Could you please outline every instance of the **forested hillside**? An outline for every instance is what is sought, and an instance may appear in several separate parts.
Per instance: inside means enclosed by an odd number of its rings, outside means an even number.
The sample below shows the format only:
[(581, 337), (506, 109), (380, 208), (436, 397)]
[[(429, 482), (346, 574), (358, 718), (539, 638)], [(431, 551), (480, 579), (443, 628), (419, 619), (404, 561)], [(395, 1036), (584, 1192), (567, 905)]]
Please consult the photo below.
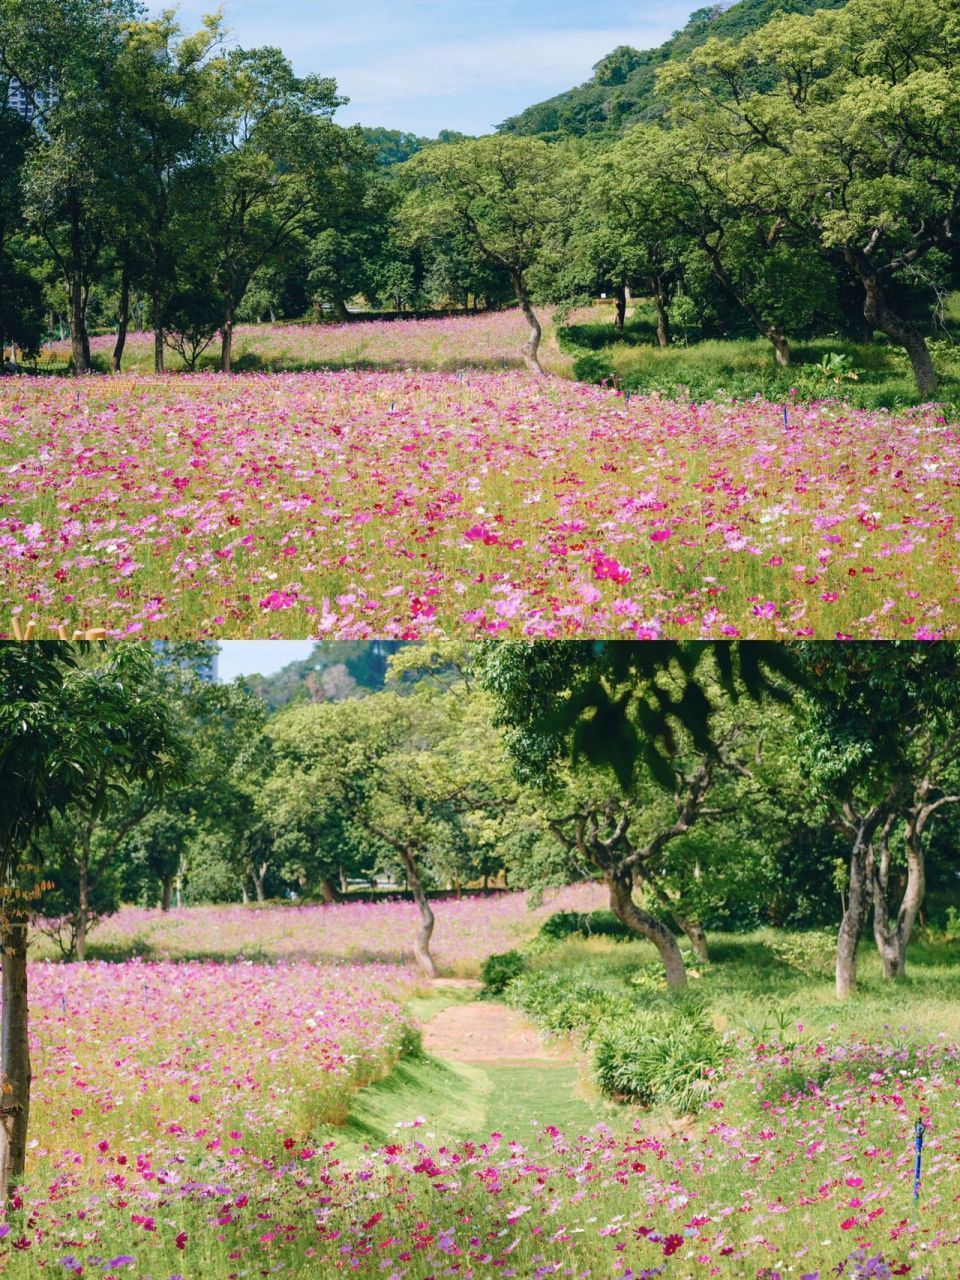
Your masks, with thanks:
[(620, 45), (593, 67), (594, 75), (585, 83), (528, 108), (501, 124), (501, 131), (519, 134), (563, 137), (620, 132), (631, 125), (653, 119), (662, 113), (656, 94), (656, 71), (666, 62), (681, 60), (709, 38), (736, 39), (756, 31), (779, 12), (806, 14), (822, 8), (840, 8), (846, 0), (742, 0), (727, 8), (719, 4), (698, 9), (690, 17), (685, 26), (657, 49), (643, 51)]

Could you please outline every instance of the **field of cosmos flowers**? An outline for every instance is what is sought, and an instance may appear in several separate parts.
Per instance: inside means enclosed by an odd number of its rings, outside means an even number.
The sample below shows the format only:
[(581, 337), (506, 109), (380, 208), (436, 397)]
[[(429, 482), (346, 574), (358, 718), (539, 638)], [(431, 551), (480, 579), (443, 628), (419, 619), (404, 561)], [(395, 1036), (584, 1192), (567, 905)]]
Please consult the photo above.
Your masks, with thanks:
[[(772, 1036), (727, 1025), (725, 1058), (698, 1119), (676, 1125), (634, 1107), (584, 1130), (565, 1131), (545, 1117), (521, 1130), (445, 1138), (430, 1122), (428, 1096), (396, 1126), (392, 1141), (342, 1148), (338, 1136), (358, 1091), (417, 1055), (419, 1036), (407, 1001), (426, 994), (412, 968), (375, 962), (318, 964), (289, 956), (280, 922), (303, 929), (299, 909), (279, 907), (245, 913), (269, 961), (143, 961), (31, 965), (34, 1095), (27, 1182), (0, 1232), (0, 1271), (15, 1277), (120, 1275), (163, 1280), (335, 1274), (393, 1280), (566, 1276), (587, 1280), (749, 1276), (751, 1280), (957, 1276), (960, 1266), (960, 1053), (949, 1036), (878, 1025), (869, 1040), (851, 1036), (849, 1026), (782, 1026)], [(538, 915), (523, 923), (521, 894), (483, 899), (490, 946), (532, 934)], [(367, 920), (335, 921), (331, 936), (349, 949), (350, 929), (406, 927), (393, 903), (366, 907)], [(921, 1207), (913, 1206), (912, 1132), (918, 1114), (927, 1124)], [(186, 910), (157, 924), (155, 941), (184, 934)], [(596, 888), (569, 889), (560, 905), (594, 905)], [(440, 928), (469, 919), (466, 903), (448, 903)], [(142, 921), (118, 921), (113, 943), (135, 935)], [(204, 911), (193, 926), (196, 937), (214, 920)], [(479, 955), (479, 926), (466, 945)]]
[[(383, 364), (305, 372), (6, 379), (0, 387), (0, 619), (36, 619), (39, 636), (58, 626), (104, 626), (111, 636), (403, 638), (460, 635), (758, 638), (931, 638), (957, 635), (960, 621), (960, 438), (934, 405), (896, 413), (851, 411), (841, 403), (676, 402), (580, 384), (558, 375), (538, 380), (515, 368), (515, 316), (306, 328), (294, 335), (316, 364)], [(478, 368), (457, 368), (472, 351)]]

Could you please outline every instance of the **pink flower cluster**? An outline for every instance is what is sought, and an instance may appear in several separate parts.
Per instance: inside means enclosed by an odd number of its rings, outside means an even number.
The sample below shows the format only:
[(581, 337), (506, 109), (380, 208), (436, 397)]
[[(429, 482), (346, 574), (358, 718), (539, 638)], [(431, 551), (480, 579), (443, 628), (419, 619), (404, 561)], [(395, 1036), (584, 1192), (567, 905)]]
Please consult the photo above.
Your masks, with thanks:
[(956, 634), (960, 615), (960, 436), (929, 408), (902, 415), (848, 411), (836, 404), (794, 406), (786, 430), (779, 407), (762, 402), (699, 405), (623, 397), (606, 389), (513, 373), (340, 373), (273, 376), (9, 380), (0, 387), (0, 616), (18, 610), (47, 627), (105, 625), (112, 635), (423, 637), (442, 635), (933, 638)]
[[(412, 902), (394, 900), (375, 902), (345, 902), (326, 905), (202, 906), (167, 911), (128, 907), (96, 927), (95, 942), (125, 951), (140, 948), (149, 955), (170, 958), (216, 956), (235, 951), (241, 938), (240, 951), (251, 958), (277, 958), (287, 960), (412, 963), (412, 942), (418, 927), (418, 910)], [(436, 923), (431, 949), (439, 968), (445, 973), (475, 974), (486, 956), (512, 948), (533, 935), (547, 916), (557, 911), (590, 911), (608, 905), (602, 885), (582, 884), (546, 891), (541, 902), (533, 908), (527, 893), (501, 893), (490, 896), (468, 895), (461, 899), (442, 898), (433, 900)]]

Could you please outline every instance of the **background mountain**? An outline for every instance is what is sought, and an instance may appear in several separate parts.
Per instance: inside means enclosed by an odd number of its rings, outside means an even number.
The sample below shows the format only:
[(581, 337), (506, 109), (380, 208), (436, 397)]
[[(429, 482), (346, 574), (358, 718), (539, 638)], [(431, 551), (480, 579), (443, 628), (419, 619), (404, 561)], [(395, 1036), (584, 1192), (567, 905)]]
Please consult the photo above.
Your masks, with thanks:
[(532, 106), (503, 122), (500, 132), (551, 137), (618, 134), (631, 125), (657, 117), (660, 109), (656, 96), (656, 72), (665, 62), (681, 59), (709, 38), (739, 39), (765, 25), (777, 12), (809, 14), (819, 9), (842, 7), (846, 0), (742, 0), (731, 6), (716, 5), (695, 10), (684, 27), (657, 49), (643, 51), (620, 45), (594, 66), (594, 76), (584, 84)]

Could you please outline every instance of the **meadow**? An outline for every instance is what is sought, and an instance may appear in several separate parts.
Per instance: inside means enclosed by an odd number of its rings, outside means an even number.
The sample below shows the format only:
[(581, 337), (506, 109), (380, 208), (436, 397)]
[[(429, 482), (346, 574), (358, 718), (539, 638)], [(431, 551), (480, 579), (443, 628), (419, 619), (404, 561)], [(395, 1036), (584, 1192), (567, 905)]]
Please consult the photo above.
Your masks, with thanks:
[[(104, 626), (111, 636), (400, 638), (508, 636), (666, 638), (932, 638), (956, 635), (959, 617), (956, 500), (960, 458), (957, 433), (936, 405), (895, 412), (851, 410), (840, 401), (671, 401), (553, 377), (539, 381), (522, 372), (408, 370), (398, 372), (348, 370), (295, 374), (144, 376), (81, 380), (15, 378), (0, 386), (0, 615), (36, 620), (40, 636), (59, 626)], [(454, 321), (392, 322), (391, 334), (436, 325), (446, 332)]]
[[(862, 987), (855, 1004), (835, 1005), (813, 936), (784, 954), (780, 931), (713, 938), (714, 960), (697, 970), (691, 1000), (708, 1017), (721, 1050), (695, 1115), (601, 1099), (586, 1044), (572, 1036), (578, 1072), (542, 1063), (485, 1066), (423, 1057), (417, 1028), (472, 992), (426, 988), (410, 968), (370, 961), (364, 965), (293, 960), (280, 921), (301, 930), (303, 911), (277, 906), (244, 912), (265, 960), (34, 963), (31, 971), (36, 1089), (27, 1185), (0, 1231), (0, 1268), (17, 1277), (119, 1274), (153, 1280), (344, 1274), (372, 1278), (576, 1276), (588, 1280), (748, 1276), (753, 1280), (953, 1276), (960, 1264), (960, 1177), (956, 1149), (960, 1118), (960, 980), (948, 940), (929, 931), (913, 950), (910, 976), (902, 985), (882, 984), (874, 955), (864, 955)], [(580, 936), (544, 941), (544, 910), (524, 917), (521, 894), (484, 899), (489, 945), (520, 945), (532, 973), (593, 986), (610, 997), (640, 991), (639, 1010), (666, 1005), (667, 995), (644, 985), (653, 956), (646, 944)], [(152, 934), (156, 950), (183, 947), (185, 911), (161, 920)], [(920, 1206), (913, 1204), (913, 1126), (919, 1115), (926, 1123)], [(593, 907), (598, 890), (581, 887), (551, 906)], [(396, 906), (366, 907), (397, 929)], [(199, 938), (214, 909), (205, 909), (191, 928)], [(334, 924), (329, 937), (348, 946), (349, 932)], [(233, 920), (234, 946), (251, 935)], [(131, 937), (132, 917), (113, 938)], [(269, 939), (257, 922), (274, 918)]]

